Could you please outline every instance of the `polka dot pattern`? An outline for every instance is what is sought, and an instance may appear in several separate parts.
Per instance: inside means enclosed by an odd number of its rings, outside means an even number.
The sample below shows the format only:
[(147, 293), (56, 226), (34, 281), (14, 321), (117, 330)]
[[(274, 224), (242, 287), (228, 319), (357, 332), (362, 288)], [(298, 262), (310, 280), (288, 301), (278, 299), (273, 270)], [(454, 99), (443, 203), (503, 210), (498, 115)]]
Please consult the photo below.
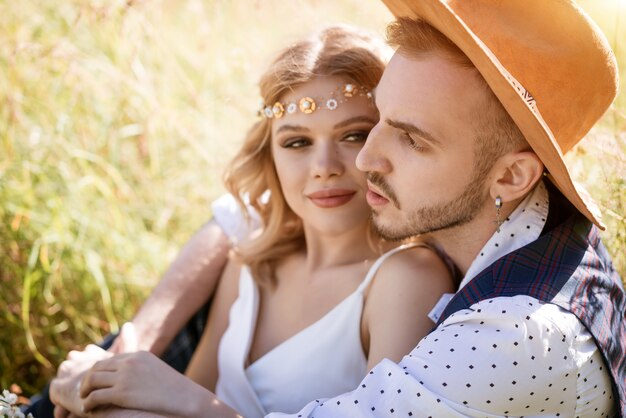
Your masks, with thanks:
[[(420, 417), (465, 416), (470, 417), (519, 416), (572, 417), (610, 417), (615, 413), (610, 379), (593, 339), (576, 317), (554, 305), (545, 304), (527, 296), (497, 298), (480, 302), (470, 309), (457, 312), (421, 341), (417, 347), (398, 364), (385, 359), (368, 374), (356, 390), (320, 404), (314, 401), (293, 417), (401, 417), (415, 416)], [(269, 414), (276, 418), (290, 415)]]

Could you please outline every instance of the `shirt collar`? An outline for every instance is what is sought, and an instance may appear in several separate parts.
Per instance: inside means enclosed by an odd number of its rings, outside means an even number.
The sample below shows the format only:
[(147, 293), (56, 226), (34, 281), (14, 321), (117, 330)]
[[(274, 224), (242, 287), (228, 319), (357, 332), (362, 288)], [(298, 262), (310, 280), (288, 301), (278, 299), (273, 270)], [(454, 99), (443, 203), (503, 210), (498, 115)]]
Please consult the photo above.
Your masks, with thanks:
[(458, 289), (460, 289), (487, 267), (500, 258), (538, 239), (545, 225), (548, 213), (549, 203), (548, 193), (544, 182), (540, 181), (533, 191), (525, 198), (503, 223), (481, 250), (470, 266)]

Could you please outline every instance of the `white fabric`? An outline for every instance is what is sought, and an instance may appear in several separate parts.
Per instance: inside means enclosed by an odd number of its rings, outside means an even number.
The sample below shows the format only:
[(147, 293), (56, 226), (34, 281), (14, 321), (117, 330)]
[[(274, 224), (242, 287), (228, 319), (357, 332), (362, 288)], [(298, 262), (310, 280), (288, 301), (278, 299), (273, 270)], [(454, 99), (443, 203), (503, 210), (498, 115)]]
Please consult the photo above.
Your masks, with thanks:
[(224, 194), (214, 201), (211, 206), (213, 217), (229, 239), (233, 245), (234, 245), (250, 237), (253, 231), (260, 227), (261, 222), (258, 215), (252, 207), (248, 206), (247, 209), (250, 216), (250, 222), (247, 222), (239, 206), (234, 198), (231, 194)]
[(545, 184), (541, 181), (534, 190), (530, 193), (501, 225), (500, 230), (496, 232), (484, 246), (468, 269), (460, 285), (459, 289), (463, 288), (472, 279), (495, 261), (510, 253), (531, 243), (539, 238), (544, 227), (548, 215), (549, 205), (549, 196)]
[(239, 295), (230, 310), (229, 325), (219, 344), (218, 358), (219, 376), (216, 391), (217, 396), (247, 418), (261, 417), (271, 411), (296, 412), (314, 398), (334, 396), (355, 387), (366, 374), (367, 360), (362, 348), (360, 330), (364, 291), (374, 277), (381, 263), (392, 254), (415, 245), (406, 245), (387, 252), (374, 263), (357, 289), (316, 322), (297, 333), (271, 350), (245, 369), (254, 333), (259, 305), (259, 290), (247, 267), (242, 267), (239, 284)]
[[(398, 364), (385, 360), (378, 364), (353, 391), (329, 400), (311, 403), (293, 417), (368, 417), (372, 416), (457, 417), (491, 417), (514, 416), (535, 417), (606, 417), (615, 414), (610, 378), (594, 340), (579, 320), (572, 314), (552, 304), (544, 304), (533, 298), (523, 296), (501, 297), (482, 301), (452, 315), (419, 343), (417, 347)], [(502, 237), (516, 238), (530, 229), (531, 236), (544, 227), (547, 213), (547, 196), (539, 188), (514, 211), (499, 233), (495, 234), (481, 251), (484, 255), (476, 260), (463, 280), (463, 284), (501, 256), (524, 245), (526, 240), (504, 243)], [(273, 418), (283, 417), (283, 414), (269, 414)]]
[(454, 293), (444, 293), (429, 313), (428, 316), (435, 324), (438, 322), (441, 315), (445, 309), (447, 305), (451, 300), (454, 296)]

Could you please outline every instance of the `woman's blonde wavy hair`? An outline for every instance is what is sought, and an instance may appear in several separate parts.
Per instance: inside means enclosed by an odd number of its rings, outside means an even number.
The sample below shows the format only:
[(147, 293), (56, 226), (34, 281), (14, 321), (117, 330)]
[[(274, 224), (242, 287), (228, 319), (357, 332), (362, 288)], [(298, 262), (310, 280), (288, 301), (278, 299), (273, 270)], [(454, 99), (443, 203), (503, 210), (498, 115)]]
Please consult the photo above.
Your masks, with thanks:
[[(275, 269), (278, 261), (288, 255), (303, 248), (305, 244), (302, 221), (289, 207), (282, 193), (271, 151), (271, 119), (261, 118), (248, 132), (242, 147), (230, 164), (224, 176), (226, 188), (235, 197), (249, 221), (247, 203), (258, 212), (262, 223), (262, 231), (251, 240), (241, 243), (236, 250), (242, 262), (248, 265), (255, 280), (263, 285), (275, 285)], [(390, 54), (390, 49), (383, 41), (363, 31), (347, 26), (333, 26), (320, 31), (313, 37), (293, 44), (280, 53), (260, 79), (259, 86), (263, 103), (270, 104), (280, 100), (287, 92), (319, 76), (341, 76), (372, 91), (378, 84)]]

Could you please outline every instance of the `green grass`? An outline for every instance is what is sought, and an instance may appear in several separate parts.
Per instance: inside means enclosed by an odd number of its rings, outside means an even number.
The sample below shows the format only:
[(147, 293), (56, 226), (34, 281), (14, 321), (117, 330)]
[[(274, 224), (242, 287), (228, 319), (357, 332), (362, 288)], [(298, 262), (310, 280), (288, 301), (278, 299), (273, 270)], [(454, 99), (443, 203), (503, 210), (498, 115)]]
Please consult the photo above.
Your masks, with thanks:
[[(237, 148), (258, 106), (256, 82), (275, 50), (326, 23), (347, 22), (363, 26), (382, 34), (390, 16), (382, 4), (373, 0), (208, 1), (200, 0), (21, 0), (16, 2), (0, 1), (0, 283), (0, 388), (17, 382), (29, 395), (53, 375), (54, 369), (70, 349), (98, 339), (130, 318), (186, 238), (209, 217), (209, 202), (222, 191), (220, 176), (225, 163)], [(623, 276), (626, 270), (623, 248), (626, 241), (624, 169), (626, 146), (626, 99), (624, 93), (587, 142), (574, 151), (580, 158), (571, 163), (576, 174), (605, 207), (606, 241)], [(624, 29), (615, 23), (620, 15), (626, 27), (626, 15), (591, 0), (584, 3), (599, 21), (613, 42), (624, 38)], [(626, 45), (616, 45), (622, 69), (626, 68)]]

